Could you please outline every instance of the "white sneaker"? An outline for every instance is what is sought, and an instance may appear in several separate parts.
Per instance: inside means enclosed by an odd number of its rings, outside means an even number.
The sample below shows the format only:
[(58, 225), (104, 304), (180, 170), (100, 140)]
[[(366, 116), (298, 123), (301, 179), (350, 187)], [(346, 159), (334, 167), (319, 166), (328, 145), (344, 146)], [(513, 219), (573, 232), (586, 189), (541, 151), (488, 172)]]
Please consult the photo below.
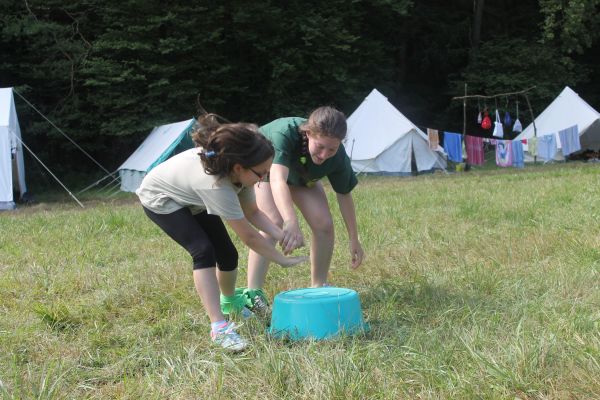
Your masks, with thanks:
[(248, 347), (248, 342), (239, 335), (235, 330), (237, 327), (234, 322), (229, 322), (224, 326), (215, 331), (211, 331), (211, 335), (212, 341), (216, 344), (220, 345), (224, 349), (236, 352), (242, 351)]

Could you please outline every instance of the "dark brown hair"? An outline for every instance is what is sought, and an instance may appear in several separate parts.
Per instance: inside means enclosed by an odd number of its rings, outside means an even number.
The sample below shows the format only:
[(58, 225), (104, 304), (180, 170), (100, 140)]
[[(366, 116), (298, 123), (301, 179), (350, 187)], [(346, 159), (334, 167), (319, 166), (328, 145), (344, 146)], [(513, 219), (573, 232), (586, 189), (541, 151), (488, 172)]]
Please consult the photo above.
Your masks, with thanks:
[(251, 168), (274, 156), (274, 148), (270, 141), (258, 131), (257, 125), (248, 123), (232, 123), (220, 124), (216, 114), (206, 114), (198, 118), (192, 134), (192, 139), (198, 147), (203, 148), (199, 153), (206, 174), (222, 177), (229, 175), (236, 163), (245, 168)]
[(346, 117), (341, 111), (329, 106), (323, 106), (314, 110), (310, 115), (307, 121), (300, 126), (300, 130), (305, 132), (309, 131), (314, 134), (331, 137), (342, 140), (346, 137), (347, 129)]

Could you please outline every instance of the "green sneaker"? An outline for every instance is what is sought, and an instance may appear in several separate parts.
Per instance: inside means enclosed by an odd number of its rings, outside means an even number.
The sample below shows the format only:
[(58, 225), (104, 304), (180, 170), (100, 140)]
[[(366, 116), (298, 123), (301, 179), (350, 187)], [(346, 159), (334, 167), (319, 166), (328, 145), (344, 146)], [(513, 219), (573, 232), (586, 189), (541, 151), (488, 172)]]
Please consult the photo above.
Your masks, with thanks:
[(251, 304), (243, 293), (243, 289), (239, 290), (237, 288), (235, 294), (232, 296), (228, 296), (220, 295), (220, 304), (222, 313), (225, 315), (240, 314), (244, 319), (250, 317), (254, 315), (250, 308)]
[(262, 289), (245, 289), (243, 293), (251, 303), (250, 307), (249, 307), (251, 311), (261, 317), (266, 318), (270, 317), (271, 309), (269, 303), (265, 294)]

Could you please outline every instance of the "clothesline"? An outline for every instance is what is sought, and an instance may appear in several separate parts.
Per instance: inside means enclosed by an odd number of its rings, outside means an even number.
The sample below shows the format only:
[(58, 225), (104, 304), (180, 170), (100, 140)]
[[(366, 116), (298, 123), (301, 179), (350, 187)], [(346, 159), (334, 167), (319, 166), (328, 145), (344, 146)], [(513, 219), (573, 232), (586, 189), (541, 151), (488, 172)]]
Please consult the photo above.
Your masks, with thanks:
[(537, 86), (533, 86), (529, 88), (521, 91), (504, 93), (492, 95), (474, 95), (456, 96), (451, 99), (452, 100), (458, 100), (472, 98), (482, 98), (480, 99), (492, 98), (505, 97), (513, 95), (525, 94), (526, 92), (530, 91), (536, 87)]

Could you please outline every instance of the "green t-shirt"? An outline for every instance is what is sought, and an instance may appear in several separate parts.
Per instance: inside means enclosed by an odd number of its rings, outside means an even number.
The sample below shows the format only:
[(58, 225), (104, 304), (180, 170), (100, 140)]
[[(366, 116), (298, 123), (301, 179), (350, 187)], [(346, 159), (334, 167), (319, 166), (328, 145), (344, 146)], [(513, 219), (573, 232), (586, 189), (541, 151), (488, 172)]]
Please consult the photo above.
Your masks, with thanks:
[(359, 183), (352, 169), (350, 160), (346, 153), (344, 146), (340, 144), (337, 153), (320, 165), (315, 165), (309, 155), (306, 156), (306, 166), (300, 162), (302, 142), (298, 127), (307, 119), (296, 117), (289, 117), (275, 120), (261, 127), (259, 131), (272, 142), (275, 149), (275, 154), (273, 163), (283, 165), (289, 168), (289, 173), (287, 183), (293, 186), (308, 186), (326, 176), (329, 180), (334, 191), (341, 194), (349, 193)]

